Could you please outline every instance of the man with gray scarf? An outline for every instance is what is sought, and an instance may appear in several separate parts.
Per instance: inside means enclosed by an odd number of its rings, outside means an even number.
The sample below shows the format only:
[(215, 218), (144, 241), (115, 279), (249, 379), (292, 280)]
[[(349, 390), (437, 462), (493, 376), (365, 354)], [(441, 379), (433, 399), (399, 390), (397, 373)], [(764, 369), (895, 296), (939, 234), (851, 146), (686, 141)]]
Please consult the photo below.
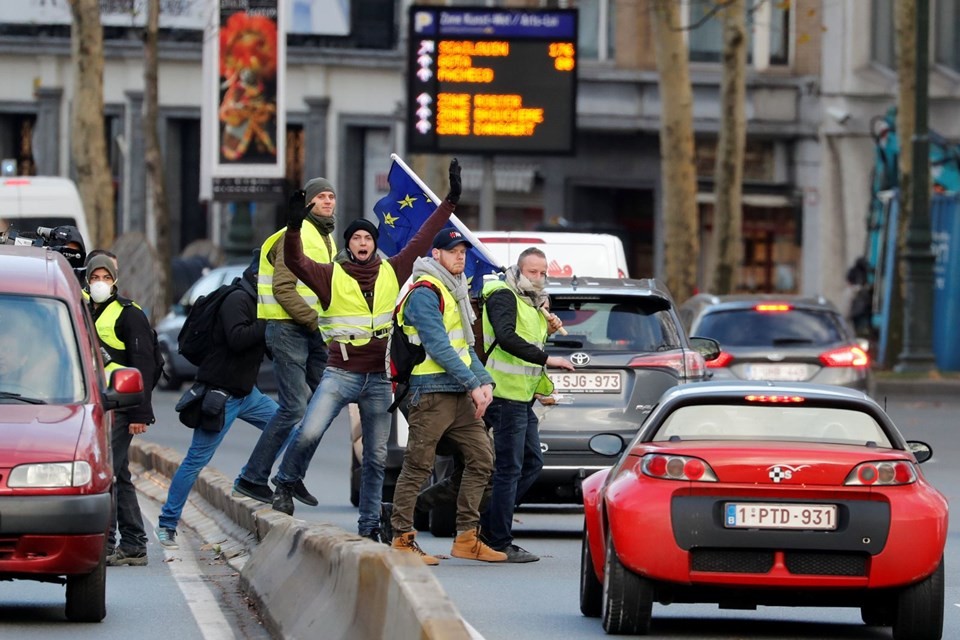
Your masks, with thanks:
[(470, 304), (468, 283), (463, 273), (468, 249), (472, 246), (458, 230), (447, 228), (440, 231), (433, 240), (431, 258), (418, 258), (413, 267), (414, 285), (398, 309), (397, 322), (412, 343), (423, 345), (426, 360), (414, 367), (410, 378), (409, 435), (402, 468), (396, 485), (391, 523), (394, 531), (392, 548), (419, 556), (427, 565), (438, 565), (439, 559), (424, 552), (415, 540), (413, 513), (420, 488), (432, 470), (438, 441), (446, 435), (463, 453), (465, 467), (457, 500), (457, 535), (450, 553), (454, 557), (492, 562), (506, 561), (507, 556), (486, 546), (479, 538), (479, 505), (493, 466), (493, 451), (482, 418), (493, 397), (492, 379), (480, 363), (474, 350), (472, 326), (476, 316)]
[(547, 312), (548, 296), (544, 290), (547, 271), (546, 255), (532, 246), (521, 253), (517, 264), (507, 269), (504, 279), (488, 282), (483, 289), (483, 314), (484, 348), (489, 354), (486, 366), (496, 384), (493, 400), (483, 419), (493, 431), (495, 454), (495, 467), (489, 504), (481, 519), (482, 538), (491, 548), (504, 552), (511, 563), (536, 562), (538, 557), (513, 543), (512, 528), (514, 509), (536, 480), (543, 465), (537, 418), (532, 408), (535, 398), (548, 396), (554, 390), (545, 367), (574, 370), (573, 365), (564, 358), (547, 355), (544, 348), (547, 337), (561, 328), (558, 316)]

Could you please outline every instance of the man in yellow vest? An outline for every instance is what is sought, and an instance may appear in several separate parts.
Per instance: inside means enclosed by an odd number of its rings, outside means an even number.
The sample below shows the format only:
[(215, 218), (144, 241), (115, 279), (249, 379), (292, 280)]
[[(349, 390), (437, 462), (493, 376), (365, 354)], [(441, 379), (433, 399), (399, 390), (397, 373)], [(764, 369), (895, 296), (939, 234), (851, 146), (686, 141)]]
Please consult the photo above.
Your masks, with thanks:
[(108, 537), (107, 562), (110, 566), (125, 565), (142, 566), (148, 563), (146, 548), (147, 538), (129, 467), (129, 447), (134, 436), (145, 433), (148, 425), (155, 421), (152, 406), (151, 396), (155, 370), (153, 330), (146, 316), (137, 304), (117, 295), (118, 264), (114, 255), (108, 252), (99, 252), (87, 261), (86, 276), (89, 286), (90, 308), (102, 348), (111, 360), (106, 367), (107, 375), (116, 368), (127, 366), (139, 369), (144, 382), (143, 400), (140, 405), (114, 413), (111, 440), (116, 493), (115, 512)]
[(543, 465), (538, 429), (538, 419), (532, 408), (535, 397), (552, 394), (553, 386), (545, 371), (546, 367), (575, 370), (569, 360), (556, 356), (550, 356), (543, 350), (548, 335), (560, 329), (561, 321), (553, 314), (545, 314), (548, 299), (544, 289), (547, 272), (547, 258), (541, 250), (531, 247), (520, 254), (517, 264), (507, 269), (504, 279), (488, 282), (482, 291), (484, 348), (489, 354), (485, 367), (496, 383), (493, 400), (484, 417), (485, 422), (491, 427), (494, 439), (495, 463), (490, 500), (481, 518), (481, 529), (484, 541), (492, 548), (505, 552), (510, 563), (537, 562), (538, 557), (513, 543), (512, 528), (514, 509), (537, 478)]
[[(319, 313), (321, 309), (317, 295), (291, 272), (284, 262), (284, 227), (268, 238), (262, 246), (259, 268), (257, 318), (266, 320), (266, 344), (271, 353), (278, 390), (279, 409), (260, 437), (246, 464), (234, 484), (234, 492), (262, 502), (271, 502), (273, 493), (268, 484), (271, 469), (281, 449), (304, 414), (308, 400), (319, 385), (327, 362), (327, 350), (319, 330)], [(331, 236), (335, 223), (336, 195), (332, 184), (324, 178), (313, 178), (304, 187), (304, 201), (310, 210), (300, 235), (304, 254), (317, 263), (330, 263), (336, 254), (336, 247)], [(316, 506), (318, 502), (299, 480), (295, 487), (294, 497), (306, 504)]]
[(446, 224), (461, 195), (460, 163), (454, 158), (449, 167), (450, 190), (443, 201), (406, 246), (393, 257), (383, 261), (377, 254), (378, 228), (364, 218), (352, 222), (344, 233), (345, 248), (332, 264), (320, 264), (305, 256), (301, 248), (302, 199), (291, 201), (284, 251), (287, 266), (317, 294), (321, 306), (320, 329), (330, 349), (330, 360), (320, 385), (312, 397), (295, 441), (287, 449), (277, 474), (277, 487), (273, 501), (273, 509), (292, 515), (294, 508), (292, 497), (295, 484), (303, 478), (320, 440), (347, 403), (359, 403), (363, 448), (358, 527), (359, 535), (380, 541), (379, 516), (390, 426), (391, 382), (385, 370), (386, 353), (393, 312), (401, 283), (410, 278), (415, 260), (426, 253), (435, 234)]
[(451, 552), (454, 557), (491, 562), (505, 562), (507, 555), (491, 549), (479, 539), (479, 505), (493, 467), (493, 450), (482, 417), (492, 399), (493, 381), (475, 354), (472, 325), (476, 318), (470, 302), (468, 285), (464, 272), (467, 250), (472, 246), (459, 231), (447, 227), (435, 235), (431, 258), (419, 258), (413, 268), (414, 287), (401, 304), (397, 320), (412, 344), (422, 344), (426, 359), (414, 367), (409, 382), (409, 437), (402, 467), (395, 490), (391, 522), (394, 533), (392, 548), (417, 555), (428, 565), (438, 565), (439, 559), (424, 552), (415, 540), (413, 514), (419, 490), (432, 470), (438, 441), (445, 436), (459, 448), (464, 458), (464, 469), (457, 500), (456, 537)]

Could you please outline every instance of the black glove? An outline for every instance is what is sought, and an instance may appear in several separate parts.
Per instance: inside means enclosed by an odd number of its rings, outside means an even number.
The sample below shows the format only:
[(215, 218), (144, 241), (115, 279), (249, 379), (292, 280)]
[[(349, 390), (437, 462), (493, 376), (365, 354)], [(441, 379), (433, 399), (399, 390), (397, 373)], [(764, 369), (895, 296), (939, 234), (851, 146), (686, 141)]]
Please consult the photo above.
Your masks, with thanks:
[(449, 203), (456, 205), (460, 198), (462, 188), (461, 175), (461, 168), (457, 159), (455, 158), (451, 160), (449, 168), (449, 178), (450, 188), (448, 193), (445, 198)]
[(300, 230), (305, 217), (309, 214), (314, 205), (305, 206), (305, 192), (302, 190), (297, 190), (291, 196), (288, 202), (287, 219), (287, 228)]

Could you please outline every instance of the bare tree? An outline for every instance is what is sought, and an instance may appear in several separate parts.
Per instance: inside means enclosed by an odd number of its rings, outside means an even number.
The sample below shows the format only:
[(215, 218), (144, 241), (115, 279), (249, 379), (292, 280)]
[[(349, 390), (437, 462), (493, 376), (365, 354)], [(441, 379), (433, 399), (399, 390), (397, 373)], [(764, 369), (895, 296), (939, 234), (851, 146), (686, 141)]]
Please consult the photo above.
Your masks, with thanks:
[(731, 293), (735, 285), (737, 269), (741, 262), (742, 250), (742, 188), (744, 153), (746, 136), (745, 102), (747, 38), (746, 25), (746, 0), (724, 0), (721, 4), (723, 31), (722, 76), (720, 95), (721, 123), (717, 149), (715, 175), (715, 200), (713, 220), (712, 253), (715, 263), (710, 291), (719, 294)]
[(97, 247), (110, 247), (115, 240), (115, 216), (113, 183), (107, 157), (106, 139), (104, 119), (103, 80), (104, 59), (103, 38), (99, 0), (70, 0), (72, 19), (71, 39), (74, 70), (72, 104), (71, 149), (78, 187)]
[(151, 196), (157, 256), (160, 264), (160, 269), (157, 275), (158, 294), (156, 298), (162, 308), (153, 310), (158, 317), (164, 314), (172, 301), (171, 289), (169, 285), (171, 278), (171, 255), (168, 228), (169, 220), (165, 190), (163, 159), (158, 137), (158, 32), (160, 8), (160, 0), (149, 0), (145, 36), (145, 55), (144, 76), (145, 90), (143, 107), (144, 111), (143, 121), (145, 132), (145, 159)]
[(693, 101), (688, 62), (688, 52), (680, 17), (680, 4), (674, 0), (650, 0), (653, 8), (654, 37), (658, 71), (661, 109), (660, 144), (665, 238), (665, 279), (674, 296), (681, 302), (693, 294), (696, 284), (696, 257), (699, 253), (697, 190), (694, 156)]

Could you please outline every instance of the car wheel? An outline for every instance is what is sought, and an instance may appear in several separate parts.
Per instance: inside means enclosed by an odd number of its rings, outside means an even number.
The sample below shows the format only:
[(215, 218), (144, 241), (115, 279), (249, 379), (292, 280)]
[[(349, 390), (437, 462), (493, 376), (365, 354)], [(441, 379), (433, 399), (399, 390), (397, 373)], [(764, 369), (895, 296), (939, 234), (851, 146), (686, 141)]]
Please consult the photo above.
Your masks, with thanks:
[(163, 374), (157, 384), (158, 388), (167, 391), (178, 391), (182, 385), (183, 380), (176, 375), (172, 367), (173, 357), (170, 353), (167, 346), (161, 344), (160, 348), (164, 361)]
[(356, 459), (356, 457), (351, 449), (350, 457), (351, 457), (350, 495), (350, 502), (355, 507), (359, 507), (360, 497), (361, 475), (361, 465)]
[(905, 588), (899, 593), (896, 618), (893, 624), (893, 639), (898, 640), (938, 640), (942, 637), (944, 602), (944, 566), (942, 559), (935, 572), (923, 580)]
[(68, 620), (75, 622), (101, 622), (106, 615), (105, 595), (106, 579), (106, 559), (104, 550), (98, 565), (91, 573), (84, 575), (67, 577), (66, 586), (66, 602), (65, 613)]
[(620, 561), (613, 544), (612, 537), (608, 532), (606, 548), (606, 558), (602, 604), (602, 625), (607, 634), (624, 635), (647, 635), (650, 629), (654, 591), (652, 582), (628, 570)]
[(442, 504), (436, 506), (430, 510), (429, 521), (431, 534), (437, 537), (454, 537), (456, 533), (456, 520), (457, 512), (455, 504)]
[(582, 542), (580, 580), (580, 610), (584, 616), (593, 618), (600, 617), (603, 611), (603, 585), (598, 579), (594, 569), (586, 525), (584, 525)]

